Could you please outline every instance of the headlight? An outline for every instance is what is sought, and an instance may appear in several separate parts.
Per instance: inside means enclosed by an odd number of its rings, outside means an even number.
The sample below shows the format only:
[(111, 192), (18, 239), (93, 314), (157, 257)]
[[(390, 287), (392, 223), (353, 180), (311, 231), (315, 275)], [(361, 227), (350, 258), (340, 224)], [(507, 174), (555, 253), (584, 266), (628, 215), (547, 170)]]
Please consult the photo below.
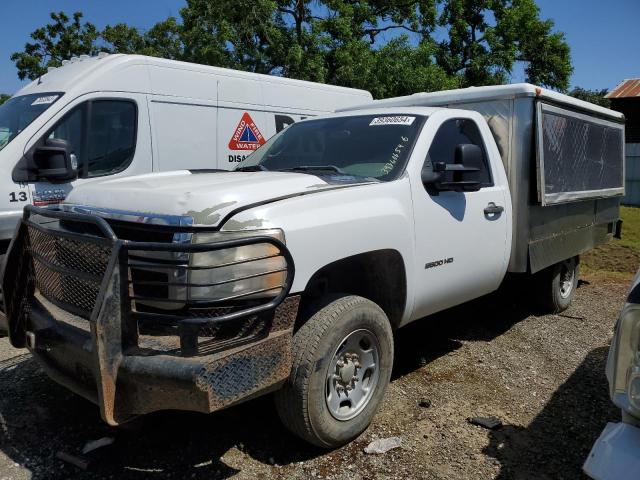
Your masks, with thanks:
[[(189, 299), (194, 300), (242, 300), (275, 297), (280, 293), (286, 277), (286, 263), (277, 247), (269, 243), (258, 243), (208, 252), (193, 253), (190, 258), (189, 281)], [(191, 241), (198, 244), (219, 242), (228, 240), (259, 236), (270, 236), (284, 243), (285, 239), (283, 231), (278, 229), (232, 232), (196, 233)]]
[(611, 347), (608, 365), (611, 395), (615, 404), (636, 417), (640, 417), (640, 305), (628, 304), (621, 314), (616, 330), (616, 334)]

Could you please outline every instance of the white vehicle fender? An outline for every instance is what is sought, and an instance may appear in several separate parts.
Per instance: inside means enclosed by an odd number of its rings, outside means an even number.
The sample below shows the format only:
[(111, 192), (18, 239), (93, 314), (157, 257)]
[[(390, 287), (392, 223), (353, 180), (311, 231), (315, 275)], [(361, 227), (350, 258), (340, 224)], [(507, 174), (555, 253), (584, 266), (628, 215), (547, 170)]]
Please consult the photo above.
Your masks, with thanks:
[[(413, 301), (412, 281), (414, 274), (412, 261), (414, 244), (409, 178), (405, 175), (395, 181), (353, 186), (298, 196), (262, 205), (240, 212), (224, 224), (223, 230), (237, 230), (269, 228), (281, 228), (284, 232), (287, 246), (295, 261), (295, 276), (291, 293), (303, 292), (314, 274), (331, 263), (360, 254), (382, 250), (396, 250), (401, 256), (406, 280), (406, 296), (402, 320), (412, 311)], [(398, 285), (398, 290), (404, 290), (404, 286)]]

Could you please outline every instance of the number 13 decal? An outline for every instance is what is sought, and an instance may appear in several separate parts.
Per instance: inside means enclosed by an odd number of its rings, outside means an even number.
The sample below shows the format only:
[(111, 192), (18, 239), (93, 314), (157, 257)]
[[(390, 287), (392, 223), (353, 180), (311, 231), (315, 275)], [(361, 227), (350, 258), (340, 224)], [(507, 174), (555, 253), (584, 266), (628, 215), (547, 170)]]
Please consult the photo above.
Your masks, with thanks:
[(10, 201), (11, 202), (23, 202), (27, 201), (28, 198), (26, 192), (22, 191), (18, 192), (13, 192), (9, 193)]

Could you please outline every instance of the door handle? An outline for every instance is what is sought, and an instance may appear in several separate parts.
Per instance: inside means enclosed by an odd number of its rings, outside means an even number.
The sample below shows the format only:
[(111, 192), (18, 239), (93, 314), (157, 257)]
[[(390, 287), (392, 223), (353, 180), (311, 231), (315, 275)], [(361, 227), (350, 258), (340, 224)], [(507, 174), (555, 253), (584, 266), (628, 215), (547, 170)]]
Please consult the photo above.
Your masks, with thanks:
[(484, 209), (484, 213), (485, 215), (496, 214), (500, 214), (504, 211), (504, 207), (502, 206), (497, 205), (493, 202), (489, 202), (489, 204)]

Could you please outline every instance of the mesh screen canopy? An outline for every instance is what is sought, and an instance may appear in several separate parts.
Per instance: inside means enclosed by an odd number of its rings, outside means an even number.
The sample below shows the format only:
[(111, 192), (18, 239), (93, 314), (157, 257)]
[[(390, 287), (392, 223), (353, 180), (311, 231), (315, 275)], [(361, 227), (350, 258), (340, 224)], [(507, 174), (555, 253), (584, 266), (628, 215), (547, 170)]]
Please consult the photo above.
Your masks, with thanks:
[(624, 183), (623, 168), (623, 129), (622, 125), (572, 112), (541, 103), (538, 125), (538, 148), (540, 183), (540, 199), (543, 204), (561, 203), (581, 199), (622, 195)]

